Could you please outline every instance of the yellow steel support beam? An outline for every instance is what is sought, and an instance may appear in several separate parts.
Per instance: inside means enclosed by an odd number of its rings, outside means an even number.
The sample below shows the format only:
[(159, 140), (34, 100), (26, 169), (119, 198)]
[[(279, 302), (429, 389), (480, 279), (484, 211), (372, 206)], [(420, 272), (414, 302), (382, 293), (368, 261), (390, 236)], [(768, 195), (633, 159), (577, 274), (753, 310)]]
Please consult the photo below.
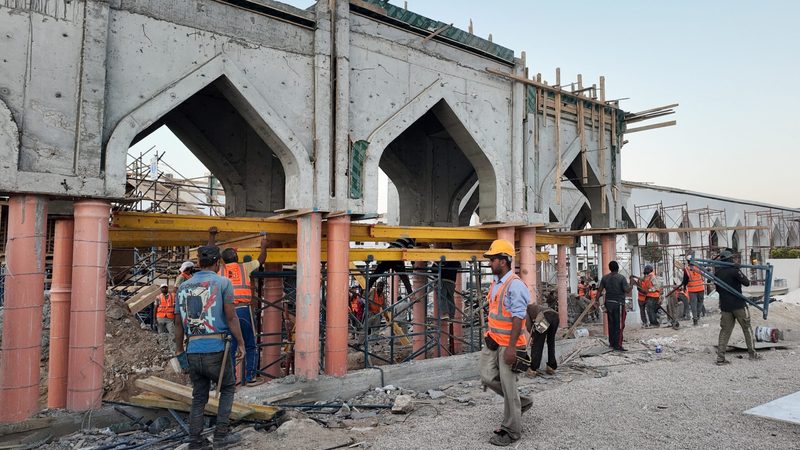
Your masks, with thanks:
[[(372, 249), (356, 248), (349, 251), (350, 261), (367, 261), (370, 255), (376, 261), (439, 261), (443, 255), (448, 261), (470, 261), (474, 255), (479, 260), (483, 260), (483, 251), (465, 250), (431, 249)], [(295, 248), (275, 248), (268, 249), (266, 263), (295, 263), (297, 255)], [(256, 260), (260, 250), (256, 248), (241, 248), (237, 252), (241, 261), (247, 254)], [(549, 252), (537, 252), (537, 261), (549, 261)], [(327, 251), (323, 248), (321, 252), (321, 261), (327, 261)], [(190, 254), (190, 258), (197, 258), (193, 250)]]
[[(290, 242), (296, 239), (296, 225), (294, 221), (287, 221), (264, 218), (231, 218), (131, 212), (118, 212), (113, 215), (109, 236), (114, 247), (166, 246), (191, 246), (206, 243), (208, 236), (208, 229), (215, 226), (219, 231), (217, 238), (219, 242), (242, 238), (256, 233), (265, 232), (270, 233), (270, 239)], [(421, 242), (489, 242), (497, 238), (496, 227), (401, 227), (381, 225), (351, 224), (351, 241), (360, 242), (389, 242), (401, 238), (413, 238)], [(573, 245), (576, 236), (539, 232), (536, 237), (537, 245)], [(323, 226), (323, 235), (327, 234)]]

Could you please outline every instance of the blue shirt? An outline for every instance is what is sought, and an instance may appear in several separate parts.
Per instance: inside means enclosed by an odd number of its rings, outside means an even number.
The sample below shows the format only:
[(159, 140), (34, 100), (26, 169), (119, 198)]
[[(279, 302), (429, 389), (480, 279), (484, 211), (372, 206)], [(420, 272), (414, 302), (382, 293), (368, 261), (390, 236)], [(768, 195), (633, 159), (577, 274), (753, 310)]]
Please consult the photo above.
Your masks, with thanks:
[[(517, 278), (511, 282), (506, 291), (506, 295), (503, 301), (504, 308), (511, 313), (512, 317), (516, 317), (521, 319), (525, 319), (530, 298), (530, 293), (524, 282)], [(513, 272), (509, 271), (501, 278), (494, 276), (494, 286), (489, 295), (493, 298), (496, 293), (511, 276)]]
[[(195, 274), (190, 279), (183, 282), (178, 288), (175, 305), (175, 314), (180, 317), (183, 324), (185, 335), (190, 336), (221, 333), (226, 335), (229, 331), (223, 307), (224, 303), (233, 304), (233, 288), (230, 280), (220, 276), (213, 272), (204, 270)], [(187, 353), (211, 353), (224, 351), (224, 341), (220, 339), (210, 339), (195, 339), (188, 342)]]

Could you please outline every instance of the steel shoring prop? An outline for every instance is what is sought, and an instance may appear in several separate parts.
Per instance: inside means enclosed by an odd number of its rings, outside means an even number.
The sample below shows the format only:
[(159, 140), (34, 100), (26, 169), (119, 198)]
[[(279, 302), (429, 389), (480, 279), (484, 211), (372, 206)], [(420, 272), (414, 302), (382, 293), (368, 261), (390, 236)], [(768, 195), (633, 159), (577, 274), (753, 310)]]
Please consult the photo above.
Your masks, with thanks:
[[(728, 292), (758, 309), (763, 312), (763, 319), (767, 319), (772, 282), (773, 266), (770, 264), (761, 265), (741, 264), (732, 263), (724, 261), (703, 259), (695, 259), (690, 257), (688, 264), (696, 266), (703, 276)], [(717, 277), (705, 269), (709, 267), (726, 267), (747, 268), (765, 271), (765, 278), (763, 300), (761, 304), (745, 296)], [(700, 266), (702, 263), (705, 267)]]

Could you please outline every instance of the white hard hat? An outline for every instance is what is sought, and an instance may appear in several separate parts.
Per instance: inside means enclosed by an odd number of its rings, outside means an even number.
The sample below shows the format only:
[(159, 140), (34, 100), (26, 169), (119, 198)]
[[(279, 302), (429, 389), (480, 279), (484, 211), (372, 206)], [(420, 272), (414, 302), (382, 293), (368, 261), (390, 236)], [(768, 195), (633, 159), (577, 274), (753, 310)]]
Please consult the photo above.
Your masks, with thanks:
[(183, 272), (190, 268), (192, 268), (194, 267), (194, 263), (191, 261), (184, 261), (180, 267), (180, 271)]
[(162, 288), (167, 287), (167, 288), (169, 287), (168, 284), (164, 283), (163, 283), (159, 286)]

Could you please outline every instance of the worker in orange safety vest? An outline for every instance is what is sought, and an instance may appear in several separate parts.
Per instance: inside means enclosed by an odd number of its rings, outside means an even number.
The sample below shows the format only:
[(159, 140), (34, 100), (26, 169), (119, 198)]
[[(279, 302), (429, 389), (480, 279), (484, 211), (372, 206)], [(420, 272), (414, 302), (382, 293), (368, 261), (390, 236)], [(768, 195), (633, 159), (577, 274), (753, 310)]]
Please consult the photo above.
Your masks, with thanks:
[(689, 302), (691, 306), (692, 313), (693, 325), (697, 326), (699, 321), (700, 314), (703, 308), (704, 295), (705, 291), (705, 285), (703, 276), (697, 266), (691, 264), (687, 261), (684, 270), (684, 275), (681, 286), (685, 288), (688, 292)]
[(174, 324), (175, 302), (175, 293), (169, 291), (169, 286), (163, 283), (160, 287), (160, 293), (155, 301), (156, 321), (158, 333), (168, 333), (170, 337), (170, 348), (174, 353)]

